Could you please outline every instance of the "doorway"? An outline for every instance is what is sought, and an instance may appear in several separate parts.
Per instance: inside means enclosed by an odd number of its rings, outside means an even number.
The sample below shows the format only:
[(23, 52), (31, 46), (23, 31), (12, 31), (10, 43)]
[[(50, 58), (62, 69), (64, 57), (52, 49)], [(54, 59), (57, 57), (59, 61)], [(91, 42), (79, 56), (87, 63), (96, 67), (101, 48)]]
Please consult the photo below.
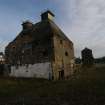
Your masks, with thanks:
[(64, 70), (60, 70), (62, 71), (59, 71), (59, 80), (63, 80), (64, 78)]

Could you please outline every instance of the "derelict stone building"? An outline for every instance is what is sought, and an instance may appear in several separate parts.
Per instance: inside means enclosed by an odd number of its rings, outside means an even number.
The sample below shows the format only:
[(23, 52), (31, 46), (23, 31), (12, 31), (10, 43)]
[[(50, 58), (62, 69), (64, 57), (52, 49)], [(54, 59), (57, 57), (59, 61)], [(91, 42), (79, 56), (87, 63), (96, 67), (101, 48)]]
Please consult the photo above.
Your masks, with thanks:
[(67, 37), (61, 30), (53, 21), (54, 15), (51, 11), (47, 11), (41, 14), (41, 21), (35, 24), (34, 24), (31, 22), (27, 21), (22, 24), (23, 29), (22, 30), (19, 34), (13, 41), (9, 43), (5, 50), (6, 58), (7, 63), (11, 64), (11, 71), (10, 76), (21, 77), (38, 77), (42, 78), (53, 79), (57, 80), (58, 79), (62, 79), (67, 78), (71, 76), (73, 72), (74, 60), (74, 50), (72, 41), (67, 38)]
[(87, 48), (83, 49), (81, 53), (82, 55), (82, 64), (85, 65), (92, 65), (94, 62), (94, 58), (92, 52), (92, 50)]

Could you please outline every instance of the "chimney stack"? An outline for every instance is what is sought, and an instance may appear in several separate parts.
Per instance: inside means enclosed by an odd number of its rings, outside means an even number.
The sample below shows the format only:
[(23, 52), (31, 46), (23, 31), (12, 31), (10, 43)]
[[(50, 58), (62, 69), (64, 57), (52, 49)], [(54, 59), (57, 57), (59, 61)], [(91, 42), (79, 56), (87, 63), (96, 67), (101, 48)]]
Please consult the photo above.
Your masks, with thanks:
[(22, 23), (23, 30), (24, 29), (28, 29), (32, 28), (33, 24), (33, 23), (29, 21), (26, 21)]
[(56, 16), (49, 10), (47, 10), (47, 11), (41, 14), (41, 18), (42, 22), (44, 20), (54, 20), (52, 19)]

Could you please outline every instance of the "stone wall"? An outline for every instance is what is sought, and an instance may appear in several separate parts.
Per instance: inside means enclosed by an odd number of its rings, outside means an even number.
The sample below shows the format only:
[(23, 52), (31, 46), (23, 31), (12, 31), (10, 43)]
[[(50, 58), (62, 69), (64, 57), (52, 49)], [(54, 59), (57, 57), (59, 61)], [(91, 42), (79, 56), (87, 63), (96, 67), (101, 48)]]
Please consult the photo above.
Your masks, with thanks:
[(52, 77), (52, 72), (51, 63), (50, 62), (47, 62), (43, 63), (39, 63), (31, 65), (32, 64), (17, 67), (16, 66), (12, 66), (11, 69), (11, 71), (9, 75), (12, 77), (25, 77), (32, 78), (30, 77), (40, 78), (51, 79)]
[(64, 77), (65, 79), (70, 77), (73, 73), (74, 59), (74, 52), (73, 43), (56, 35), (54, 37), (54, 57), (55, 59), (53, 63), (53, 70), (55, 79), (59, 79), (59, 72), (63, 70), (64, 70)]

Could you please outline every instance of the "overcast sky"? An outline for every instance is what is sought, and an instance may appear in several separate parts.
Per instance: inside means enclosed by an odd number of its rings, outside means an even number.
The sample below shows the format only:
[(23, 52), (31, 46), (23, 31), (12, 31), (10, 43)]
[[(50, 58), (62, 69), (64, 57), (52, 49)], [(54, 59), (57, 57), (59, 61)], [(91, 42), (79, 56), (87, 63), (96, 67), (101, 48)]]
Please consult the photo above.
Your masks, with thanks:
[(21, 25), (23, 21), (28, 20), (32, 21), (34, 23), (40, 21), (40, 14), (46, 10), (49, 9), (55, 14), (55, 20), (54, 20), (56, 23), (70, 39), (71, 40), (73, 41), (75, 50), (75, 55), (76, 57), (80, 57), (81, 55), (80, 53), (83, 48), (87, 47), (93, 50), (94, 57), (100, 57), (105, 56), (105, 0), (0, 0), (0, 51), (3, 51), (8, 42), (12, 41), (21, 30), (22, 29)]

